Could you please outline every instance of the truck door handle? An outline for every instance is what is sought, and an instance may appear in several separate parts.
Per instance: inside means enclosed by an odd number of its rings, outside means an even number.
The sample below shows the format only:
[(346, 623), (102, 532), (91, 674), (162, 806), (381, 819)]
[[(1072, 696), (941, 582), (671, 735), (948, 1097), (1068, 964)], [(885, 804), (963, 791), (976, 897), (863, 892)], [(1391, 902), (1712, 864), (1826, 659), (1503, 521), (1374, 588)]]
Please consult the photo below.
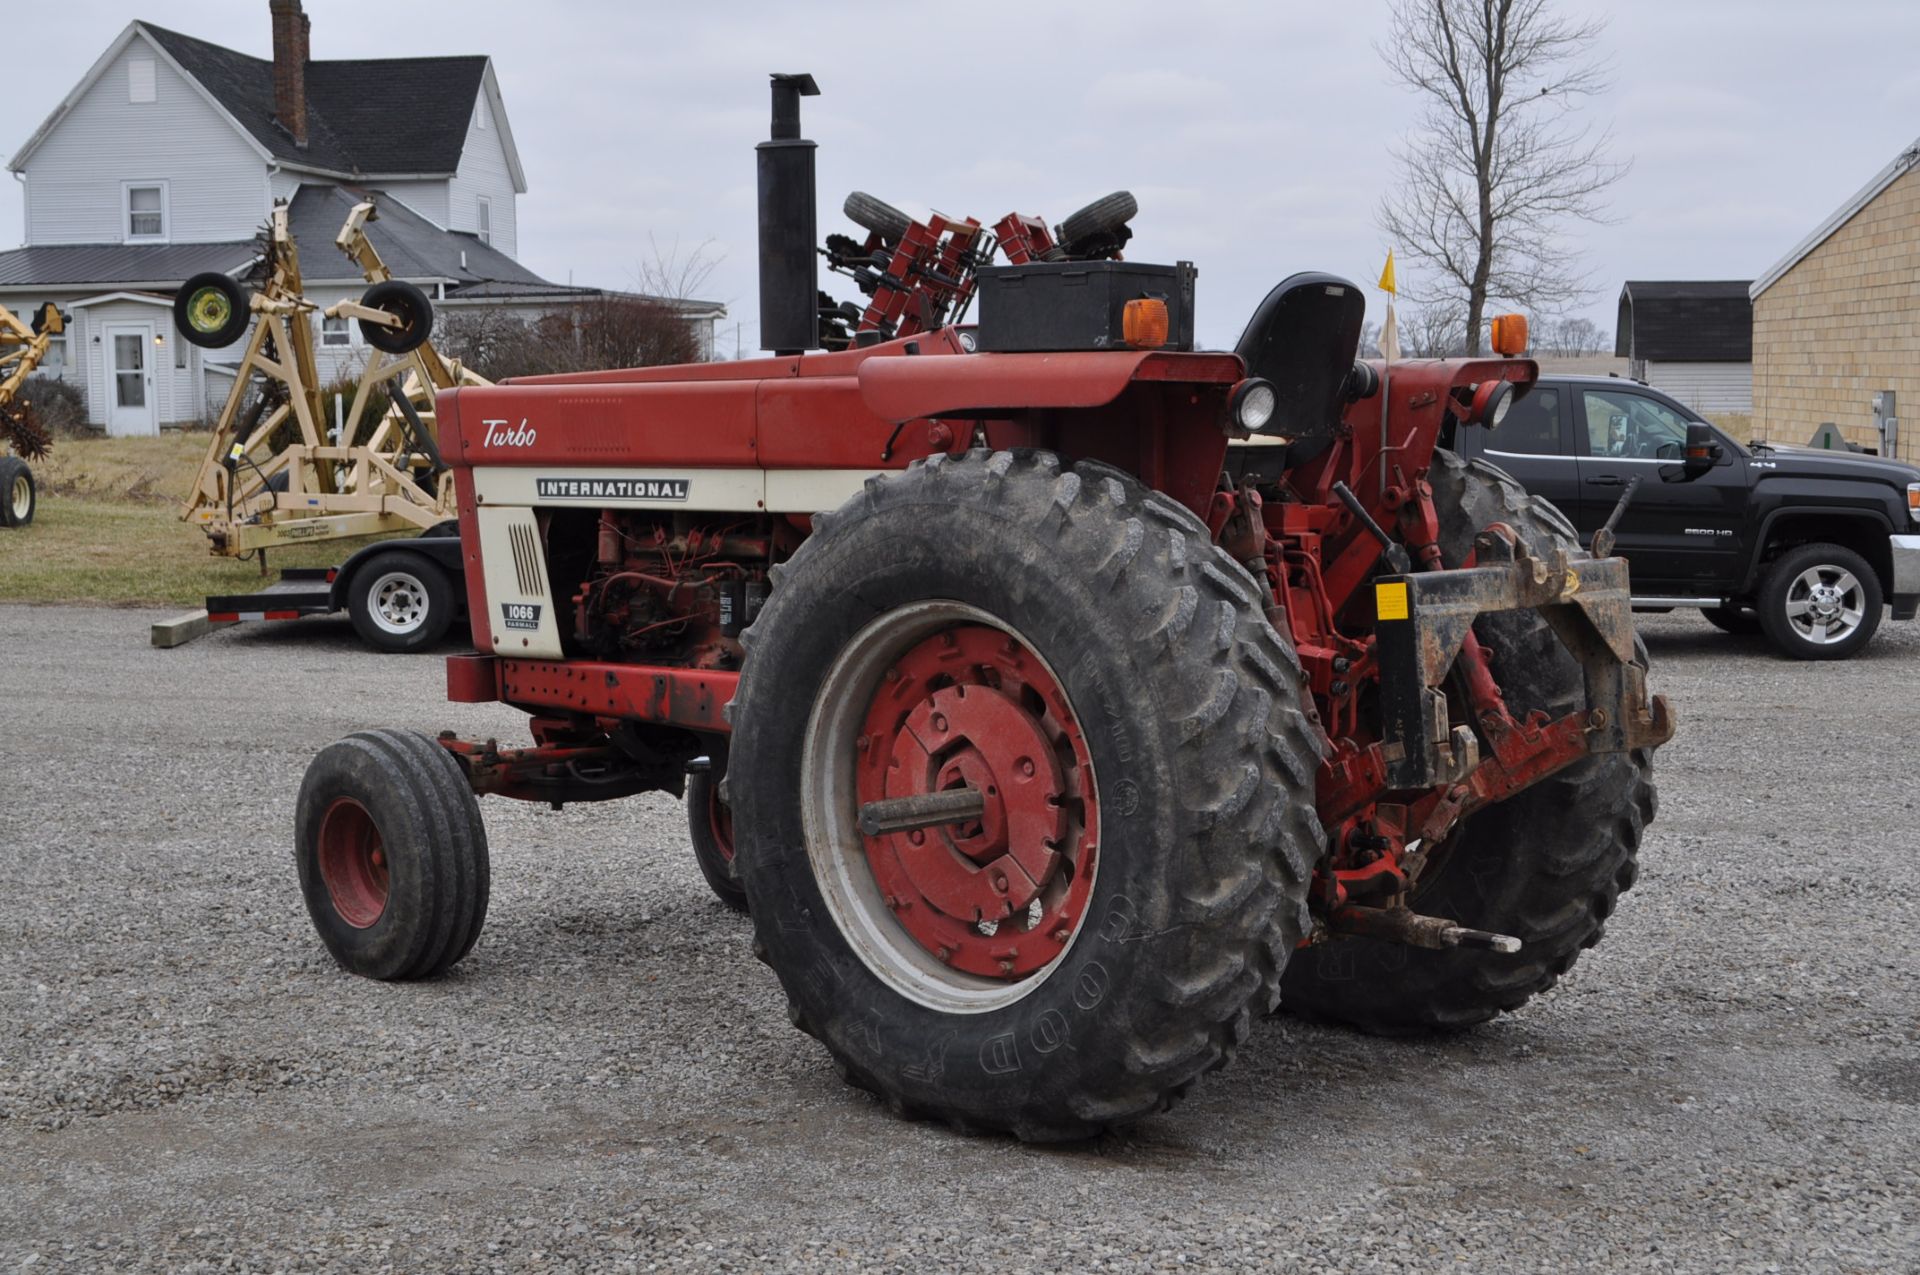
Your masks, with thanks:
[(1584, 479), (1588, 485), (1612, 486), (1623, 486), (1626, 480), (1616, 475), (1599, 475)]

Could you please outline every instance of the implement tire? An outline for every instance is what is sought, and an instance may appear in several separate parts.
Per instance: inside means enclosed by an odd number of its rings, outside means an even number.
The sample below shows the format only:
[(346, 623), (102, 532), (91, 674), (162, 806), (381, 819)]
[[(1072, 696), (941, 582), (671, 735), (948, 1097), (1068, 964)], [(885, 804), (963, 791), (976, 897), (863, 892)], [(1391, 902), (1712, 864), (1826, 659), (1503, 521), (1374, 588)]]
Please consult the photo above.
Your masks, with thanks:
[[(1188, 510), (1118, 470), (1087, 462), (1065, 469), (1052, 454), (974, 451), (958, 461), (939, 454), (898, 474), (874, 478), (835, 514), (819, 516), (754, 623), (733, 713), (728, 788), (759, 955), (779, 975), (794, 1023), (826, 1045), (846, 1078), (904, 1112), (1039, 1141), (1083, 1137), (1171, 1106), (1200, 1075), (1222, 1065), (1277, 996), (1279, 975), (1303, 931), (1307, 882), (1324, 844), (1312, 797), (1318, 757), (1292, 646), (1265, 621), (1262, 593)], [(977, 819), (868, 838), (854, 820), (867, 801), (947, 790), (965, 782), (988, 803)]]
[[(1343, 1023), (1373, 1034), (1397, 1036), (1468, 1027), (1514, 1009), (1553, 986), (1583, 950), (1597, 944), (1618, 897), (1634, 883), (1641, 835), (1657, 809), (1649, 751), (1592, 756), (1470, 817), (1443, 843), (1409, 900), (1413, 910), (1522, 939), (1522, 951), (1511, 955), (1464, 949), (1429, 952), (1369, 938), (1343, 937), (1306, 949), (1288, 966), (1282, 1009), (1313, 1020)], [(1556, 545), (1581, 559), (1576, 530), (1548, 501), (1530, 497), (1512, 478), (1492, 466), (1440, 451), (1430, 472), (1446, 562), (1463, 562), (1476, 532), (1496, 520), (1512, 526), (1532, 553), (1543, 555)], [(1557, 715), (1573, 709), (1583, 688), (1581, 669), (1537, 612), (1505, 612), (1481, 617), (1474, 631), (1496, 653), (1493, 668), (1516, 718), (1539, 708)]]
[(475, 797), (458, 762), (441, 745), (416, 732), (384, 729), (359, 732), (324, 748), (308, 767), (297, 801), (295, 855), (300, 884), (316, 931), (334, 959), (350, 972), (382, 981), (417, 980), (444, 974), (471, 949), (482, 928), (488, 904), (490, 868), (485, 831)]
[(34, 478), (28, 465), (16, 457), (0, 455), (0, 527), (15, 528), (24, 527), (32, 522), (37, 505), (37, 493)]

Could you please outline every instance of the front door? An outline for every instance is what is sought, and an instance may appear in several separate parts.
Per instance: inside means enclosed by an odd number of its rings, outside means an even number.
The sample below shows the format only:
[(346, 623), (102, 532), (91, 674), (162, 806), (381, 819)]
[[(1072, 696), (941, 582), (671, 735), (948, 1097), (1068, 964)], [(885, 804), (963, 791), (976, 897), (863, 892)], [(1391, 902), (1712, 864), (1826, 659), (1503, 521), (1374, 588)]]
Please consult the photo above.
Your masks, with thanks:
[(1579, 430), (1581, 498), (1575, 519), (1585, 539), (1607, 519), (1631, 478), (1643, 480), (1617, 528), (1617, 552), (1630, 562), (1634, 594), (1642, 596), (1722, 597), (1730, 590), (1743, 544), (1739, 534), (1749, 493), (1744, 460), (1730, 443), (1723, 442), (1723, 457), (1708, 472), (1687, 479), (1680, 464), (1689, 421), (1670, 407), (1629, 384), (1583, 386), (1578, 394), (1582, 425)]
[(104, 327), (103, 334), (107, 360), (107, 432), (114, 436), (158, 434), (158, 418), (151, 354), (154, 334), (152, 324), (111, 324)]

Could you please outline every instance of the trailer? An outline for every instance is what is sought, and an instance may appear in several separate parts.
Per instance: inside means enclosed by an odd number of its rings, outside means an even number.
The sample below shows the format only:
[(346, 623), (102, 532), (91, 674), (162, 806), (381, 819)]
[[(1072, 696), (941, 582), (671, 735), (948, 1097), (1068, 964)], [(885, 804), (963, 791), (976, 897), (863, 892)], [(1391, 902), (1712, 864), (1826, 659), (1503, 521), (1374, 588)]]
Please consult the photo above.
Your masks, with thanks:
[(451, 528), (406, 540), (384, 541), (365, 546), (337, 566), (283, 569), (277, 582), (255, 591), (206, 597), (205, 618), (210, 626), (263, 621), (282, 621), (346, 612), (360, 638), (376, 650), (398, 653), (426, 650), (441, 640), (464, 611), (465, 581), (457, 529)]

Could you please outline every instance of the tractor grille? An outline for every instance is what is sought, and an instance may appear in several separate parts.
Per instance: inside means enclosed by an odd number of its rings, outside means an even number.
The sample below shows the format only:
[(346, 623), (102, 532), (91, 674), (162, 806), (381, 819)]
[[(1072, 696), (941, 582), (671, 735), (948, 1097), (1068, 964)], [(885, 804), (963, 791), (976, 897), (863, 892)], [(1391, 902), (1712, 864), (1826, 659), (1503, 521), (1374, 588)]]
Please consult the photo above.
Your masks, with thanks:
[(547, 590), (544, 574), (541, 549), (536, 528), (526, 523), (516, 523), (508, 528), (518, 587), (522, 595), (528, 597), (543, 597)]

